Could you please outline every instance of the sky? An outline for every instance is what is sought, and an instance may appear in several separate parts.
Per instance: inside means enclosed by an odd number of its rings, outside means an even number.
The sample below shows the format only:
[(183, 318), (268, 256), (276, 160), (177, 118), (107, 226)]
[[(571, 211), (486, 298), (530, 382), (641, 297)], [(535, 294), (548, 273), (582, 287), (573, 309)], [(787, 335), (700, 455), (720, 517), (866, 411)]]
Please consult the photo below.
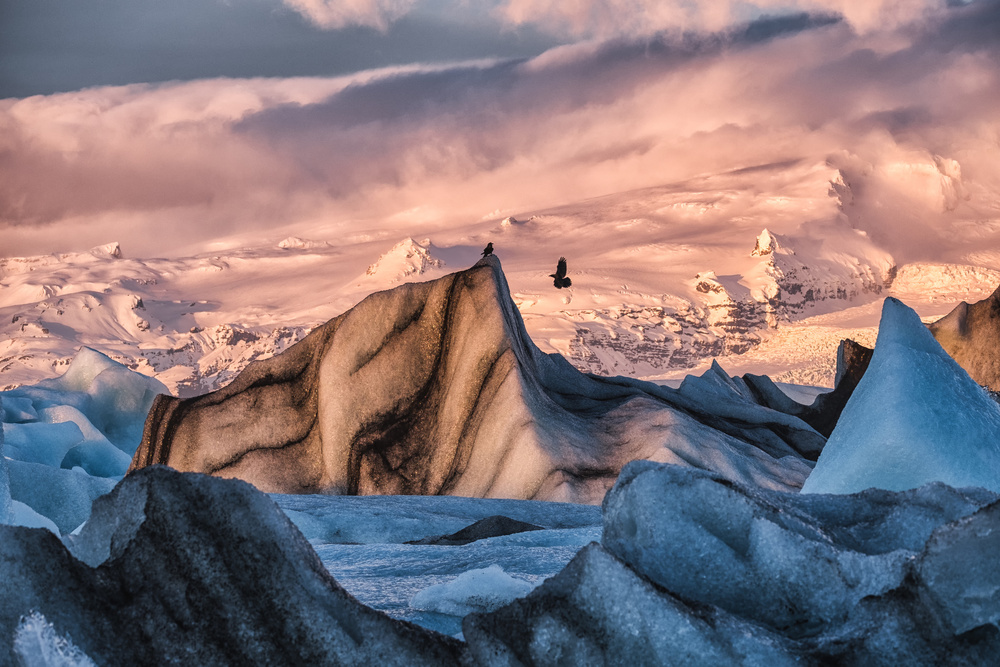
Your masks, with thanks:
[(844, 216), (904, 258), (934, 258), (958, 242), (1000, 237), (1000, 0), (777, 0), (698, 2), (691, 0), (215, 0), (0, 0), (0, 257), (77, 250), (118, 239), (132, 255), (191, 253), (231, 234), (280, 234), (284, 229), (435, 228), (713, 174), (784, 164), (817, 164), (829, 170), (812, 186), (836, 199)]

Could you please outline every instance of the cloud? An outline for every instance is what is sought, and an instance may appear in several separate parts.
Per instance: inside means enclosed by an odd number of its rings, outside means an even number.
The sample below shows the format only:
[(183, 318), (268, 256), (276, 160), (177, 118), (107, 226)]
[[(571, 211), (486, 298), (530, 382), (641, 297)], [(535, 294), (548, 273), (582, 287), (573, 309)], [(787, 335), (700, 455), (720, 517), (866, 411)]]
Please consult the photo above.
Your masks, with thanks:
[(325, 29), (337, 29), (354, 25), (372, 27), (383, 31), (387, 29), (389, 24), (409, 12), (418, 0), (283, 0), (284, 4), (298, 12), (316, 25)]
[[(739, 0), (715, 0), (711, 2), (697, 2), (690, 0), (498, 0), (492, 3), (494, 13), (501, 21), (514, 25), (530, 25), (564, 36), (595, 38), (649, 35), (661, 32), (719, 32), (747, 22), (763, 13), (792, 14), (801, 12), (838, 15), (860, 33), (889, 29), (927, 19), (945, 9), (948, 0), (754, 0), (750, 2)], [(337, 29), (352, 25), (362, 25), (385, 30), (389, 24), (420, 6), (435, 4), (416, 0), (282, 0), (286, 4), (322, 28)], [(460, 0), (442, 3), (456, 7), (465, 6)]]
[[(558, 47), (536, 58), (388, 69), (337, 78), (218, 80), (91, 89), (75, 93), (0, 101), (0, 215), (5, 255), (121, 239), (131, 253), (163, 253), (237, 231), (274, 229), (291, 224), (406, 226), (422, 230), (477, 220), (494, 209), (529, 211), (615, 192), (669, 184), (703, 192), (703, 200), (720, 202), (712, 219), (719, 226), (765, 204), (789, 220), (843, 216), (904, 258), (957, 253), (985, 228), (974, 221), (1000, 220), (1000, 145), (998, 43), (974, 37), (1000, 22), (1000, 2), (954, 9), (930, 28), (861, 36), (842, 22), (782, 18), (702, 39), (620, 38)], [(740, 172), (760, 195), (745, 201), (727, 189), (725, 174), (776, 163), (792, 167)], [(813, 208), (782, 211), (778, 194), (801, 192)]]

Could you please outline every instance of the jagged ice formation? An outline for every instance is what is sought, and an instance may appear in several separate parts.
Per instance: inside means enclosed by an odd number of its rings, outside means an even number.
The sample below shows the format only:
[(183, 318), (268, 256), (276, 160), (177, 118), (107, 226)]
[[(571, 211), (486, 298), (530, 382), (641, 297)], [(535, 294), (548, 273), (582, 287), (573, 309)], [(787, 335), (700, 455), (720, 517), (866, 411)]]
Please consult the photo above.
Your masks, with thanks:
[(603, 378), (581, 374), (559, 356), (542, 354), (528, 338), (496, 257), (490, 255), (471, 268), (427, 283), (408, 284), (372, 295), (346, 313), (321, 326), (279, 356), (251, 364), (226, 388), (195, 398), (158, 397), (148, 417), (142, 444), (133, 459), (132, 470), (161, 462), (180, 470), (242, 478), (270, 492), (305, 493), (452, 495), (599, 502), (625, 463), (636, 458), (669, 461), (717, 471), (730, 478), (771, 488), (797, 488), (810, 469), (802, 452), (816, 453), (825, 439), (800, 419), (759, 405), (721, 371), (676, 390), (624, 378)]
[(802, 490), (811, 493), (852, 493), (872, 487), (895, 490), (914, 488), (936, 480), (958, 487), (978, 486), (1000, 491), (1000, 406), (941, 347), (913, 310), (893, 298), (885, 299), (877, 342), (868, 368), (848, 402), (839, 421)]

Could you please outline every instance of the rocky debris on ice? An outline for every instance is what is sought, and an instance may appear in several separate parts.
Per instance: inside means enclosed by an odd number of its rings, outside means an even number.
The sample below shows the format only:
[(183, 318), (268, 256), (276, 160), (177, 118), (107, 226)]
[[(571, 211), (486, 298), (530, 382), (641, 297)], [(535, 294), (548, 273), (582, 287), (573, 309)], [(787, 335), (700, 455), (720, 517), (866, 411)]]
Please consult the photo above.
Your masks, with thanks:
[(466, 616), (462, 628), (471, 655), (484, 664), (671, 664), (690, 661), (699, 664), (988, 664), (1000, 647), (1000, 571), (995, 566), (995, 549), (1000, 547), (1000, 503), (996, 494), (980, 489), (957, 490), (938, 483), (907, 492), (872, 491), (846, 496), (810, 496), (748, 488), (703, 471), (645, 462), (629, 464), (605, 500), (603, 542), (584, 548), (564, 570), (526, 596), (491, 614)]
[[(111, 493), (95, 502), (92, 517), (78, 534), (66, 538), (69, 550), (51, 532), (0, 525), (0, 635), (5, 643), (12, 639), (22, 619), (37, 611), (50, 621), (57, 635), (67, 637), (97, 664), (239, 664), (456, 665), (463, 645), (456, 640), (386, 616), (359, 603), (332, 578), (306, 540), (270, 499), (243, 482), (180, 474), (159, 466), (130, 475)], [(0, 653), (0, 665), (14, 664), (14, 654), (9, 643)]]
[(930, 330), (945, 351), (966, 370), (972, 379), (994, 391), (1000, 391), (1000, 287), (992, 295), (981, 301), (971, 304), (963, 301), (944, 317), (929, 325)]
[(885, 299), (876, 345), (869, 366), (843, 411), (839, 421), (802, 490), (811, 493), (852, 493), (872, 487), (894, 490), (914, 488), (936, 480), (957, 487), (980, 486), (1000, 492), (1000, 406), (944, 350), (914, 311), (892, 297)]
[(758, 405), (723, 381), (705, 380), (675, 390), (625, 378), (600, 378), (579, 373), (560, 356), (542, 354), (528, 337), (496, 257), (490, 255), (471, 269), (425, 283), (412, 283), (372, 295), (346, 313), (321, 326), (280, 355), (251, 364), (227, 388), (183, 401), (163, 395), (153, 405), (132, 469), (162, 462), (178, 469), (244, 479), (269, 492), (310, 493), (455, 495), (598, 503), (622, 467), (629, 460), (651, 458), (715, 470), (735, 480), (786, 489), (797, 488), (811, 467), (801, 453), (822, 447), (823, 437), (799, 419)]

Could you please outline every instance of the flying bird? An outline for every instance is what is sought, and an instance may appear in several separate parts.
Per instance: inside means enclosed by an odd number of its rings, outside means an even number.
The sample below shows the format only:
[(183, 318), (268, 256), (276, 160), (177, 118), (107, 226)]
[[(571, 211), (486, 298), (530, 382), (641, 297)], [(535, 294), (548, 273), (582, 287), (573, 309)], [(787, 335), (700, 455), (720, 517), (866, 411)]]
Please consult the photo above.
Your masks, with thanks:
[(485, 257), (489, 255), (493, 254), (493, 246), (492, 242), (488, 242), (487, 246), (486, 246), (482, 252), (482, 256)]
[(554, 280), (554, 286), (560, 289), (564, 287), (569, 287), (573, 284), (570, 278), (566, 277), (567, 271), (567, 263), (565, 257), (560, 257), (557, 264), (556, 272), (550, 275)]

